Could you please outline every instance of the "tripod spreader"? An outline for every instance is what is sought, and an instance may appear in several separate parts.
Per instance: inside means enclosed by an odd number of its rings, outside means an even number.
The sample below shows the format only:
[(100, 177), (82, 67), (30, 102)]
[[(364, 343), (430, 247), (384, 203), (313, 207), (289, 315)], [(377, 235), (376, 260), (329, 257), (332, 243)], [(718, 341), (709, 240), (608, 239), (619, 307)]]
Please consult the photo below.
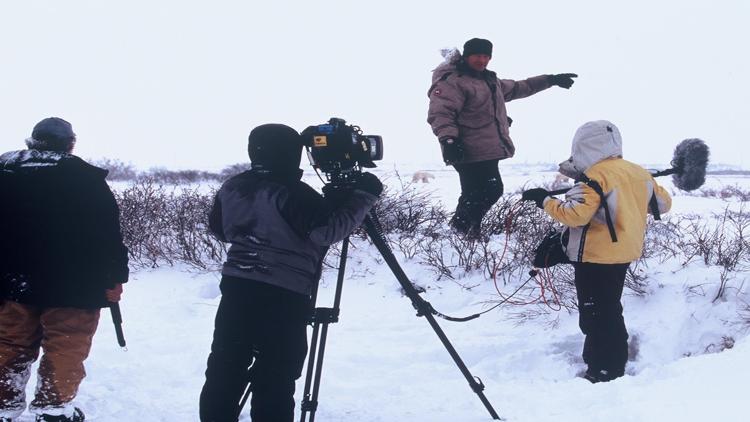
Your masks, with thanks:
[(309, 322), (310, 324), (321, 323), (329, 324), (338, 322), (339, 318), (340, 310), (339, 308), (332, 308), (316, 307), (313, 311), (310, 317)]

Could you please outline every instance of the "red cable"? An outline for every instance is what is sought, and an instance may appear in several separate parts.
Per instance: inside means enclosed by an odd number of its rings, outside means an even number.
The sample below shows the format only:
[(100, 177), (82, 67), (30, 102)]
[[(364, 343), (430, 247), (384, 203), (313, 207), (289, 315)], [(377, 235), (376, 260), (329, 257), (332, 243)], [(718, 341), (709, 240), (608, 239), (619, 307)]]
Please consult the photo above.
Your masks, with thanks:
[[(497, 272), (508, 248), (509, 239), (514, 215), (521, 206), (521, 200), (510, 206), (509, 212), (504, 221), (505, 234), (505, 238), (503, 250), (499, 259), (494, 262), (492, 272), (493, 283), (500, 298), (504, 301), (513, 305), (526, 305), (539, 303), (540, 301), (553, 310), (558, 311), (562, 309), (562, 305), (559, 293), (554, 285), (552, 276), (549, 267), (544, 268), (537, 272), (538, 280), (536, 275), (533, 277), (539, 287), (540, 291), (539, 296), (533, 298), (528, 301), (514, 300), (510, 300), (519, 290), (507, 297), (501, 292), (497, 283)], [(551, 293), (551, 297), (548, 301), (545, 291), (545, 285)]]

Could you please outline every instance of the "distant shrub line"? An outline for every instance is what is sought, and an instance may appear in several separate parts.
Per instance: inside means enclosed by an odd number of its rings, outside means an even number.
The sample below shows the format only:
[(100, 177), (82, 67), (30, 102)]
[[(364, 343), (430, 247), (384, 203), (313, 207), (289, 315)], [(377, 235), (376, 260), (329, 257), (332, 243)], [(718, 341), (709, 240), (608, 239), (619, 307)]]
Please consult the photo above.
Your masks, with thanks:
[[(482, 236), (477, 240), (465, 240), (447, 228), (450, 212), (432, 198), (430, 194), (411, 184), (403, 184), (399, 190), (386, 189), (377, 207), (377, 212), (389, 245), (401, 259), (419, 262), (431, 270), (438, 281), (445, 280), (455, 283), (466, 289), (476, 288), (477, 278), (467, 275), (480, 274), (498, 287), (498, 301), (508, 292), (516, 290), (528, 276), (534, 251), (541, 238), (550, 230), (559, 226), (531, 203), (518, 204), (519, 192), (505, 195), (487, 215), (482, 225)], [(128, 187), (117, 191), (116, 197), (121, 209), (122, 233), (130, 251), (131, 265), (134, 269), (156, 267), (181, 263), (200, 271), (218, 271), (225, 258), (227, 246), (213, 237), (207, 228), (207, 215), (213, 200), (214, 190), (176, 186), (145, 177), (139, 178)], [(726, 210), (718, 215), (666, 215), (662, 221), (649, 225), (643, 257), (631, 265), (626, 280), (626, 287), (636, 294), (643, 295), (649, 291), (649, 266), (675, 260), (684, 268), (693, 261), (717, 268), (716, 278), (710, 293), (714, 301), (724, 299), (729, 292), (741, 290), (743, 281), (738, 275), (750, 266), (750, 214), (741, 206), (739, 211)], [(547, 271), (549, 286), (529, 282), (520, 289), (510, 304), (539, 305), (519, 307), (518, 318), (525, 318), (559, 309), (574, 310), (576, 302), (572, 266), (559, 264)], [(337, 244), (327, 258), (326, 267), (336, 268), (338, 255)], [(366, 241), (367, 234), (361, 229), (351, 236), (355, 249), (358, 242)]]
[(198, 170), (170, 170), (162, 168), (154, 168), (144, 171), (137, 170), (133, 165), (118, 160), (106, 159), (89, 161), (94, 165), (105, 169), (109, 171), (107, 180), (120, 182), (124, 181), (133, 182), (149, 179), (153, 183), (169, 185), (173, 185), (192, 184), (204, 182), (220, 182), (225, 180), (232, 176), (250, 168), (250, 163), (239, 163), (228, 166), (218, 172), (213, 172)]

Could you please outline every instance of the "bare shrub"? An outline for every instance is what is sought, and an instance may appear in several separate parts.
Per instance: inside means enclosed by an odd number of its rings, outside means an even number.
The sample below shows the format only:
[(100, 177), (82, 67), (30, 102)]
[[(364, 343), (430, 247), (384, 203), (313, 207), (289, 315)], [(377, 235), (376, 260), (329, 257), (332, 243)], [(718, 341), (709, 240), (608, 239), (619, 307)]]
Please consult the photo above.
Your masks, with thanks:
[(133, 181), (137, 179), (138, 175), (138, 171), (132, 164), (113, 159), (103, 158), (104, 159), (90, 161), (90, 163), (98, 167), (108, 170), (107, 180), (114, 181)]
[(114, 193), (119, 206), (121, 215), (121, 230), (124, 242), (128, 248), (131, 264), (142, 267), (157, 267), (165, 258), (169, 264), (173, 263), (163, 252), (162, 238), (168, 231), (169, 222), (164, 218), (167, 214), (168, 200), (162, 185), (156, 184), (151, 180), (145, 180), (134, 183), (129, 189)]
[(662, 220), (655, 222), (652, 218), (647, 227), (642, 256), (639, 261), (644, 261), (651, 258), (656, 258), (661, 263), (671, 259), (677, 258), (682, 256), (682, 250), (680, 246), (680, 241), (682, 237), (681, 228), (679, 222), (679, 218), (672, 216), (662, 216)]
[(744, 202), (750, 200), (750, 190), (745, 190), (738, 186), (724, 186), (718, 189), (710, 188), (702, 188), (697, 193), (692, 195), (696, 196), (725, 199), (735, 198)]
[[(474, 288), (478, 282), (466, 282), (467, 276), (479, 273), (496, 285), (498, 297), (489, 302), (514, 307), (522, 318), (559, 310), (574, 310), (576, 302), (573, 266), (559, 265), (539, 272), (533, 279), (529, 277), (534, 251), (547, 232), (562, 228), (531, 202), (520, 202), (517, 195), (506, 195), (487, 213), (477, 238), (466, 238), (451, 231), (448, 222), (450, 214), (426, 192), (410, 184), (401, 183), (401, 189), (385, 191), (375, 210), (390, 248), (401, 252), (406, 259), (416, 259), (434, 272), (439, 280), (451, 280), (466, 289)], [(149, 173), (160, 177), (139, 176), (129, 188), (116, 193), (122, 216), (122, 231), (133, 265), (137, 267), (153, 267), (183, 263), (200, 270), (217, 269), (226, 256), (226, 246), (211, 235), (207, 227), (207, 216), (215, 192), (204, 193), (198, 188), (177, 187), (171, 184), (197, 183), (206, 178), (218, 180), (204, 171), (172, 172), (153, 170)], [(648, 227), (642, 258), (631, 264), (626, 277), (626, 287), (637, 294), (646, 294), (648, 285), (648, 262), (679, 259), (683, 267), (694, 261), (719, 268), (716, 292), (712, 294), (715, 301), (724, 298), (738, 272), (747, 269), (750, 252), (750, 216), (741, 206), (739, 211), (726, 210), (709, 218), (696, 215), (671, 215)], [(331, 248), (324, 262), (326, 268), (336, 269), (341, 251), (339, 243)], [(350, 254), (369, 239), (364, 230), (360, 229), (351, 235)], [(224, 169), (219, 177), (225, 178), (247, 169), (246, 165), (238, 164)], [(122, 174), (132, 174), (133, 168), (113, 162), (112, 167), (122, 166)]]
[(220, 179), (218, 174), (210, 172), (198, 170), (170, 170), (162, 168), (153, 168), (142, 174), (141, 178), (147, 178), (158, 183), (173, 185), (192, 184), (209, 181), (219, 181)]
[(225, 246), (211, 235), (207, 226), (207, 215), (212, 202), (213, 194), (203, 194), (196, 190), (167, 191), (163, 185), (151, 179), (142, 179), (127, 189), (115, 194), (121, 213), (121, 230), (124, 241), (129, 250), (131, 263), (138, 267), (157, 267), (162, 264), (172, 265), (179, 262), (204, 270), (217, 268), (223, 260), (226, 252)]
[(385, 233), (397, 232), (411, 234), (423, 231), (430, 232), (447, 221), (446, 213), (434, 204), (429, 192), (416, 189), (413, 184), (403, 185), (401, 190), (393, 193), (387, 188), (378, 203), (378, 217)]
[(750, 232), (750, 215), (742, 208), (738, 211), (732, 211), (727, 208), (720, 214), (714, 214), (710, 219), (697, 215), (690, 215), (680, 216), (673, 220), (679, 228), (680, 236), (671, 239), (684, 258), (684, 265), (696, 259), (700, 259), (704, 265), (720, 267), (718, 288), (714, 297), (714, 301), (724, 298), (730, 280), (735, 276), (736, 272), (747, 269), (750, 250), (747, 237)]
[(169, 220), (170, 237), (168, 236), (167, 248), (176, 259), (200, 269), (206, 270), (217, 267), (224, 259), (226, 252), (225, 244), (216, 239), (210, 232), (207, 225), (207, 217), (213, 202), (213, 194), (202, 194), (195, 188), (194, 190), (183, 190), (178, 194), (170, 195)]
[(738, 311), (739, 317), (739, 323), (743, 325), (746, 330), (750, 330), (750, 303), (743, 301), (743, 307)]
[(188, 170), (170, 170), (163, 168), (152, 168), (146, 171), (140, 171), (130, 163), (126, 163), (115, 159), (104, 158), (90, 161), (93, 165), (109, 170), (107, 180), (114, 181), (129, 181), (133, 182), (143, 180), (149, 180), (155, 183), (166, 185), (176, 185), (191, 184), (205, 182), (215, 182), (222, 181), (246, 169), (249, 169), (249, 163), (245, 164), (236, 164), (223, 169), (220, 174), (207, 171), (187, 169)]
[(238, 163), (227, 166), (222, 169), (219, 173), (219, 180), (222, 181), (228, 180), (230, 178), (245, 171), (250, 170), (251, 166), (249, 162), (245, 162), (243, 163)]

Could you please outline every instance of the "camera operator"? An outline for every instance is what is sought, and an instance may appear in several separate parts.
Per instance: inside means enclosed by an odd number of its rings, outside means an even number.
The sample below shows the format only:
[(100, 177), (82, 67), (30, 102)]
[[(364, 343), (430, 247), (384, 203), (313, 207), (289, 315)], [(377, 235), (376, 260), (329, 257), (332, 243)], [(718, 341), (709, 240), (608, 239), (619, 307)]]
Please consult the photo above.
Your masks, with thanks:
[(510, 120), (507, 115), (505, 102), (527, 97), (553, 86), (559, 86), (566, 89), (572, 87), (574, 74), (541, 75), (518, 81), (498, 78), (495, 72), (488, 70), (487, 66), (492, 57), (492, 43), (484, 39), (473, 38), (465, 43), (462, 55), (454, 54), (448, 55), (445, 62), (433, 70), (432, 85), (427, 93), (430, 100), (427, 120), (440, 143), (444, 162), (448, 165), (453, 165), (459, 175), (461, 192), (451, 225), (457, 232), (472, 238), (478, 237), (482, 218), (503, 193), (503, 185), (498, 166), (498, 161), (514, 156), (515, 148), (509, 134)]
[(209, 218), (210, 230), (221, 240), (231, 244), (222, 272), (221, 288), (222, 296), (216, 316), (213, 341), (207, 363), (206, 378), (200, 398), (200, 419), (204, 422), (237, 421), (238, 405), (248, 380), (248, 367), (254, 361), (250, 371), (251, 399), (251, 417), (254, 422), (293, 420), (295, 380), (300, 377), (307, 349), (306, 327), (312, 307), (310, 296), (313, 287), (320, 277), (323, 259), (330, 245), (342, 240), (360, 226), (382, 191), (382, 185), (376, 176), (363, 172), (343, 194), (338, 194), (335, 202), (322, 196), (300, 180), (303, 172), (299, 167), (303, 145), (301, 136), (292, 128), (279, 124), (265, 124), (252, 129), (247, 146), (252, 168), (226, 181), (217, 193)]

